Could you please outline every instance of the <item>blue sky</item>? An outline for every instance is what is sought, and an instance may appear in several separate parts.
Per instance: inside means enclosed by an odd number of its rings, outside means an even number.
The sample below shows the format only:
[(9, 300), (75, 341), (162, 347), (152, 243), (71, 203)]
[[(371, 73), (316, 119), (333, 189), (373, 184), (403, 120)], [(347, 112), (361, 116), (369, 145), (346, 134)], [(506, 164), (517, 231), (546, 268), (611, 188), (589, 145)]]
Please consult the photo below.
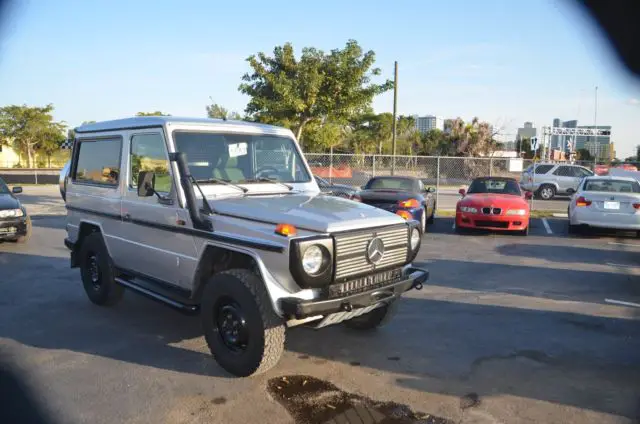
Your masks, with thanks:
[[(139, 111), (159, 110), (179, 116), (204, 116), (209, 97), (232, 110), (242, 111), (248, 100), (236, 90), (242, 76), (248, 69), (245, 58), (259, 51), (271, 52), (274, 46), (290, 41), (298, 51), (306, 45), (328, 50), (343, 46), (348, 39), (355, 39), (366, 49), (373, 49), (384, 77), (392, 78), (394, 59), (399, 62), (399, 114), (432, 114), (469, 119), (474, 116), (503, 128), (508, 139), (526, 119), (540, 125), (550, 125), (554, 117), (579, 120), (582, 125), (594, 124), (594, 86), (598, 86), (598, 124), (611, 124), (618, 157), (629, 156), (640, 141), (640, 84), (625, 74), (591, 21), (578, 9), (563, 0), (407, 1), (355, 1), (213, 1), (33, 0), (15, 1), (0, 26), (0, 104), (56, 105), (55, 117), (74, 127), (85, 120), (103, 120), (132, 115)], [(392, 93), (376, 97), (373, 107), (379, 112), (392, 110)]]

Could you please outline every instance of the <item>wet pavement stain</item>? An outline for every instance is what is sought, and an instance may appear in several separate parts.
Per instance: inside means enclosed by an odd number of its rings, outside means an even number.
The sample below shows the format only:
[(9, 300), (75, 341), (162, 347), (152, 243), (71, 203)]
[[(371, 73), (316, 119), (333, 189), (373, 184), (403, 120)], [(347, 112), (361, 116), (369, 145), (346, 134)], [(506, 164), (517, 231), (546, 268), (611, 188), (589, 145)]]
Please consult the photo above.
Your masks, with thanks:
[(386, 358), (389, 360), (392, 361), (399, 361), (401, 358), (398, 356), (391, 356)]
[(480, 399), (477, 393), (472, 392), (465, 395), (460, 398), (460, 407), (462, 410), (478, 406), (480, 403)]
[(380, 402), (358, 395), (346, 392), (331, 383), (309, 376), (296, 375), (274, 378), (268, 381), (267, 387), (269, 392), (291, 415), (294, 419), (296, 424), (453, 424), (453, 421), (427, 414), (412, 411), (408, 406), (390, 402)]
[(361, 363), (357, 361), (351, 361), (349, 364), (352, 366), (361, 366)]
[(212, 404), (219, 405), (225, 404), (227, 400), (226, 399), (225, 397), (217, 397), (211, 400), (211, 402)]

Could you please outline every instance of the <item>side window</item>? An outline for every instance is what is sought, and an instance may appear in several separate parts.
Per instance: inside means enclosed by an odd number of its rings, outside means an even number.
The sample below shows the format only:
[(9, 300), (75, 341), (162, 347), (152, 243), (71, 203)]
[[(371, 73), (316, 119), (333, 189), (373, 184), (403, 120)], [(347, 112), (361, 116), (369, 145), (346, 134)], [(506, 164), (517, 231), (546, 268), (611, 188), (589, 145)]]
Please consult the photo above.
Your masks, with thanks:
[(553, 173), (554, 175), (568, 177), (573, 177), (574, 175), (572, 167), (566, 166), (559, 166)]
[(553, 169), (553, 165), (537, 165), (535, 169), (535, 174), (546, 174), (552, 167)]
[(131, 137), (130, 166), (131, 166), (130, 175), (129, 187), (133, 188), (137, 188), (137, 184), (138, 174), (143, 171), (151, 171), (155, 173), (155, 190), (160, 193), (169, 193), (171, 190), (172, 183), (169, 171), (169, 163), (166, 148), (163, 137), (159, 134), (139, 134)]
[(593, 175), (591, 171), (584, 168), (582, 168), (578, 167), (577, 169), (576, 167), (577, 172), (577, 176), (580, 177), (592, 176)]
[(109, 139), (85, 140), (79, 140), (77, 147), (78, 151), (77, 156), (77, 161), (72, 179), (76, 182), (108, 186), (117, 187), (120, 179), (121, 153), (122, 140), (119, 138), (111, 138)]

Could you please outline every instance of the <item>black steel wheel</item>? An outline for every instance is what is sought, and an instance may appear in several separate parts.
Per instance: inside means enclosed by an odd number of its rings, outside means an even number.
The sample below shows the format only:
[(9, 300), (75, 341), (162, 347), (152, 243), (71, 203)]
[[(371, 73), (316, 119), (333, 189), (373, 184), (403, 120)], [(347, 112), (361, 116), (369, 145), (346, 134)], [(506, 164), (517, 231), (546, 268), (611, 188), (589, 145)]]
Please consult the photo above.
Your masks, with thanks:
[(89, 298), (94, 304), (106, 306), (114, 305), (121, 300), (124, 292), (124, 288), (115, 282), (115, 275), (112, 263), (102, 237), (101, 233), (95, 232), (85, 237), (81, 244), (79, 260), (80, 266), (80, 270), (84, 288)]
[(283, 320), (274, 312), (270, 298), (262, 280), (254, 273), (245, 269), (235, 269), (218, 273), (210, 277), (203, 291), (201, 305), (201, 317), (204, 335), (210, 350), (219, 365), (231, 374), (242, 377), (263, 373), (277, 364), (284, 350), (285, 328)]

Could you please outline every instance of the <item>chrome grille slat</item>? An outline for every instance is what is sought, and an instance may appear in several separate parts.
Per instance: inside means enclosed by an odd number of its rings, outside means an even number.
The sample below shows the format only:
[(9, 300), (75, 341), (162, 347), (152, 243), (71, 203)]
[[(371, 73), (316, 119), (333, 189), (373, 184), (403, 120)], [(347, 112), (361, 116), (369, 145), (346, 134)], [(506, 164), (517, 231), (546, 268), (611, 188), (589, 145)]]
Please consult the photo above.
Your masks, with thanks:
[[(334, 236), (335, 240), (336, 262), (336, 270), (335, 279), (342, 279), (354, 275), (368, 272), (372, 272), (380, 268), (404, 263), (408, 252), (408, 228), (404, 225), (397, 226), (364, 232), (340, 234)], [(375, 237), (382, 239), (385, 249), (385, 253), (382, 259), (375, 265), (370, 263), (366, 257), (366, 249), (369, 242)]]

